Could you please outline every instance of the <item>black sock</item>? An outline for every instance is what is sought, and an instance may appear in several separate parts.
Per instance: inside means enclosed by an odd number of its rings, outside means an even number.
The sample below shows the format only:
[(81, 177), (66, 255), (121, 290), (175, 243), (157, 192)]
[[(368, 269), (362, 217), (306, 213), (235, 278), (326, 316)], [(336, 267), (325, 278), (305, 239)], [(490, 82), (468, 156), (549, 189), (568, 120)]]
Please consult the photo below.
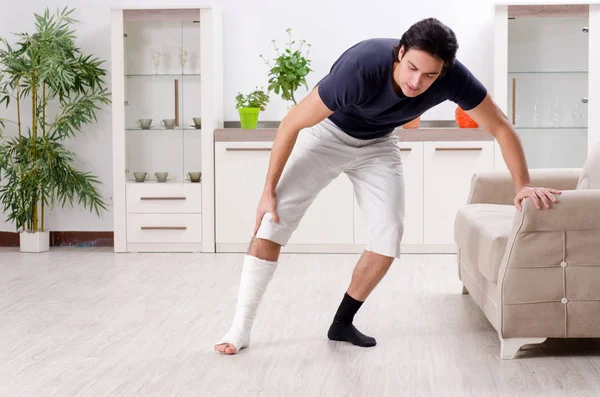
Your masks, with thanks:
[(363, 303), (354, 299), (346, 293), (338, 309), (328, 333), (328, 337), (330, 340), (341, 341), (346, 341), (358, 346), (365, 347), (376, 346), (376, 340), (373, 338), (365, 335), (356, 329), (352, 323), (354, 316)]

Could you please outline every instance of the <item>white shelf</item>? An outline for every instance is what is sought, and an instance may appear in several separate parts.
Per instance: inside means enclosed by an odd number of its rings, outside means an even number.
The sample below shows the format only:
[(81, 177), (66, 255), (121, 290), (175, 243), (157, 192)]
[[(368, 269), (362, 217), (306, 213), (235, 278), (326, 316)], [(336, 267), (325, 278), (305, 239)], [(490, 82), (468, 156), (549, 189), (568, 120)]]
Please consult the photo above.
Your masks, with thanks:
[(185, 73), (169, 73), (165, 74), (161, 73), (156, 74), (149, 74), (141, 73), (139, 74), (126, 74), (125, 76), (129, 78), (145, 78), (150, 77), (154, 78), (167, 77), (185, 77), (202, 76), (198, 73), (193, 73), (189, 74)]
[(127, 181), (128, 184), (159, 184), (163, 185), (176, 184), (194, 184), (201, 185), (203, 181), (197, 182), (191, 182), (187, 180), (185, 181), (173, 181), (159, 182), (155, 180), (147, 180), (143, 182), (136, 182), (136, 181), (132, 179)]
[(508, 74), (586, 74), (589, 72), (585, 71), (509, 71)]
[(589, 127), (576, 127), (562, 126), (558, 127), (550, 126), (539, 126), (535, 127), (523, 126), (512, 126), (517, 130), (569, 130), (585, 130)]
[(146, 129), (139, 127), (129, 127), (131, 128), (126, 128), (127, 131), (180, 131), (184, 130), (189, 131), (202, 131), (202, 128), (186, 127), (181, 128), (183, 127), (173, 128), (169, 129), (164, 127), (153, 127)]

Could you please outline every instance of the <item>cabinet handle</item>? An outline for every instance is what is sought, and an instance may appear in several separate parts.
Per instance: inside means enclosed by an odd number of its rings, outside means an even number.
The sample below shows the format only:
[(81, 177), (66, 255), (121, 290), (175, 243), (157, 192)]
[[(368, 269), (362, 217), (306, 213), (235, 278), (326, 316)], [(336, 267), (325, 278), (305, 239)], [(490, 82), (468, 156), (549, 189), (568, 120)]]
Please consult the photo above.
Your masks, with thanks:
[(186, 197), (141, 197), (141, 200), (186, 200)]
[(516, 123), (516, 78), (513, 78), (512, 81), (512, 124), (515, 125)]
[(410, 151), (413, 149), (411, 148), (400, 148), (400, 151)]
[(455, 148), (451, 147), (436, 147), (435, 150), (438, 151), (480, 151), (484, 149), (480, 147), (459, 147)]
[(182, 226), (141, 226), (141, 230), (186, 230), (187, 228), (188, 227)]
[(230, 147), (226, 148), (226, 151), (271, 151), (271, 148), (228, 148)]

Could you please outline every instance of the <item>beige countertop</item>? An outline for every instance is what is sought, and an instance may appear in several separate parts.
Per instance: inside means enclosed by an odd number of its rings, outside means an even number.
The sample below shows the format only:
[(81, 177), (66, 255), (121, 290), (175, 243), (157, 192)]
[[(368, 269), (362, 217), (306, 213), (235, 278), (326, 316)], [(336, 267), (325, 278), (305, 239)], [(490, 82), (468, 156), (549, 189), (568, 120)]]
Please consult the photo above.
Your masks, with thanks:
[[(401, 141), (486, 141), (490, 141), (494, 138), (484, 130), (479, 128), (473, 129), (463, 129), (455, 127), (442, 127), (440, 128), (396, 129), (394, 133), (399, 137)], [(252, 142), (273, 141), (277, 132), (277, 128), (258, 128), (253, 130), (249, 130), (238, 128), (215, 129), (215, 142)]]

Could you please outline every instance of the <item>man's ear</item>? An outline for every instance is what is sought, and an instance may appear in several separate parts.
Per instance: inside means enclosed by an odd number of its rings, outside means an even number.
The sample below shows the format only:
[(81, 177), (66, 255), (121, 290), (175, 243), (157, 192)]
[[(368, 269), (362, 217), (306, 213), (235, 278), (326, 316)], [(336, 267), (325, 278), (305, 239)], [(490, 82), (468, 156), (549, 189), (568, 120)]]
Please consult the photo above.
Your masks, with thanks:
[(405, 50), (404, 45), (402, 45), (399, 50), (398, 55), (398, 61), (402, 61), (401, 60), (403, 57), (405, 53)]

